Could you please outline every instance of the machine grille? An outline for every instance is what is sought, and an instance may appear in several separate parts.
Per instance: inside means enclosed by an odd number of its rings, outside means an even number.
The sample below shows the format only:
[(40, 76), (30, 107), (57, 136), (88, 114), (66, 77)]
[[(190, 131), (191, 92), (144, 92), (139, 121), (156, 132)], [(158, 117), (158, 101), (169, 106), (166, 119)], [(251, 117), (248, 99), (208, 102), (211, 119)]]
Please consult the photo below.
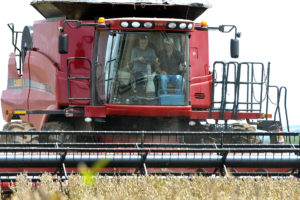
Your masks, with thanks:
[(195, 98), (198, 99), (205, 99), (205, 94), (203, 93), (195, 93)]

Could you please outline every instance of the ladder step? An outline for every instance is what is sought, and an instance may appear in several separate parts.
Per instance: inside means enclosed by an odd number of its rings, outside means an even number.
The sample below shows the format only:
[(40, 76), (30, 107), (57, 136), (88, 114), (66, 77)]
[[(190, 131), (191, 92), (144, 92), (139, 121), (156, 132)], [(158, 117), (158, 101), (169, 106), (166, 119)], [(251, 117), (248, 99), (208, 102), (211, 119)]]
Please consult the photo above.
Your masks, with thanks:
[(69, 100), (91, 100), (91, 98), (69, 98)]
[(90, 78), (86, 77), (68, 77), (68, 80), (72, 80), (81, 79), (86, 80), (90, 80)]
[(69, 108), (84, 108), (84, 106), (80, 105), (69, 105)]

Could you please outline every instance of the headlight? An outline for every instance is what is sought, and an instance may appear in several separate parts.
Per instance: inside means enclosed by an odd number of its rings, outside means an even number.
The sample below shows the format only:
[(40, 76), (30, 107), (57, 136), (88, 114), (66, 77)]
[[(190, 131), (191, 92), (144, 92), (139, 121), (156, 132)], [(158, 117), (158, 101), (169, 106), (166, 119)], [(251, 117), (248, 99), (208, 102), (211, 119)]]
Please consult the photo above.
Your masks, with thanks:
[(188, 24), (188, 28), (190, 31), (193, 27), (193, 24), (191, 23)]
[(124, 28), (128, 28), (129, 27), (129, 23), (126, 21), (122, 21), (121, 23), (121, 27)]
[(187, 25), (186, 23), (180, 23), (179, 26), (180, 29), (185, 29)]
[(131, 24), (133, 28), (139, 28), (141, 24), (139, 23), (141, 22), (135, 22), (137, 21), (133, 22), (131, 23), (133, 24)]
[(152, 28), (153, 27), (153, 23), (151, 22), (145, 22), (144, 25), (145, 28)]
[(174, 22), (170, 23), (166, 26), (170, 29), (175, 29), (176, 27), (176, 23), (172, 23)]

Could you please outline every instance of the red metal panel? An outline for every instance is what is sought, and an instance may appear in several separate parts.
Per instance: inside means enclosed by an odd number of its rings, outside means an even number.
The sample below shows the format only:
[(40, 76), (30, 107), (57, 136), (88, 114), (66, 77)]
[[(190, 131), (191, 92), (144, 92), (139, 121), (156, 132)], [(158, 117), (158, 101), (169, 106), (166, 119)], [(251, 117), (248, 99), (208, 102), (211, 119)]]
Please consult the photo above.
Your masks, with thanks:
[(106, 110), (106, 114), (109, 115), (130, 116), (139, 116), (160, 117), (169, 117), (182, 116), (186, 116), (186, 117), (190, 116), (191, 107), (189, 106), (148, 106), (128, 105), (116, 105), (108, 104)]
[(190, 66), (191, 64), (190, 75), (191, 79), (195, 78), (193, 77), (205, 76), (209, 74), (209, 66), (208, 37), (208, 31), (193, 31), (191, 35), (190, 42)]
[(57, 72), (56, 83), (56, 93), (57, 103), (59, 107), (64, 106), (68, 106), (68, 98), (67, 81), (67, 74), (64, 72), (59, 71)]
[[(56, 100), (56, 75), (57, 69), (53, 62), (41, 53), (32, 51), (30, 54), (29, 62), (30, 72), (30, 83), (29, 106), (28, 110), (55, 110), (58, 108)], [(29, 115), (29, 121), (39, 130), (42, 126), (44, 122), (47, 118), (47, 115)]]
[[(24, 64), (23, 72), (23, 76), (21, 77), (20, 78), (16, 69), (16, 60), (15, 54), (11, 53), (10, 56), (8, 66), (8, 80), (7, 89), (2, 92), (1, 101), (3, 119), (7, 121), (10, 121), (12, 116), (6, 115), (6, 111), (9, 109), (28, 109), (28, 105), (27, 103), (29, 91), (29, 84), (28, 86), (29, 78), (29, 73), (28, 60), (26, 57)], [(26, 115), (24, 116), (20, 116), (23, 121), (28, 121), (28, 116)]]
[[(11, 93), (10, 95), (8, 90), (4, 90), (3, 92), (2, 90), (1, 103), (3, 119), (8, 122), (10, 121), (12, 116), (10, 116), (6, 114), (6, 110), (11, 109), (13, 108), (10, 102), (14, 101), (14, 99), (12, 99), (10, 100)], [(9, 57), (8, 66), (8, 77), (7, 88), (11, 87), (10, 86), (10, 81), (13, 79), (18, 79), (19, 77), (16, 67), (16, 58), (14, 53), (11, 53)]]
[[(88, 80), (70, 80), (70, 97), (73, 98), (89, 98), (90, 96), (90, 81)], [(73, 105), (87, 105), (89, 104), (89, 100), (72, 100), (71, 103)], [(77, 77), (89, 77), (87, 75), (79, 74), (81, 75), (77, 75)]]
[(11, 53), (9, 57), (8, 66), (8, 78), (19, 78), (20, 76), (18, 74), (16, 63), (16, 59), (18, 59), (15, 55), (14, 53)]
[(211, 87), (212, 81), (206, 81), (204, 82), (191, 84), (190, 89), (190, 98), (192, 105), (193, 108), (209, 108), (211, 105)]
[[(61, 63), (62, 69), (62, 71), (66, 71), (67, 58), (72, 57), (86, 57), (90, 59), (92, 62), (93, 54), (94, 32), (95, 28), (92, 26), (82, 26), (84, 27), (74, 29), (67, 25), (65, 25), (65, 33), (68, 34), (69, 38), (69, 52), (66, 54), (60, 54)], [(90, 70), (88, 63), (88, 62), (81, 60), (76, 60), (71, 62), (71, 73), (85, 73), (89, 74)], [(94, 21), (83, 21), (86, 23), (94, 23)], [(73, 26), (77, 24), (70, 22), (69, 24)], [(62, 27), (63, 22), (64, 21), (60, 21)]]
[(194, 108), (203, 108), (201, 109), (209, 108), (211, 104), (211, 93), (212, 77), (209, 71), (208, 48), (208, 31), (193, 31), (190, 40), (190, 66), (191, 64), (190, 73), (190, 96), (191, 106)]
[(85, 116), (88, 117), (98, 117), (105, 118), (106, 116), (106, 107), (104, 106), (85, 106), (84, 108)]
[(205, 76), (192, 77), (190, 83), (191, 81), (191, 84), (204, 82), (208, 81), (212, 81), (212, 75), (210, 74)]
[(58, 52), (58, 37), (60, 33), (59, 30), (60, 22), (58, 21), (50, 21), (42, 20), (40, 21), (36, 21), (34, 25), (33, 26), (34, 35), (33, 40), (33, 48), (38, 51), (42, 53), (48, 57), (55, 63), (59, 66), (61, 63), (60, 55)]

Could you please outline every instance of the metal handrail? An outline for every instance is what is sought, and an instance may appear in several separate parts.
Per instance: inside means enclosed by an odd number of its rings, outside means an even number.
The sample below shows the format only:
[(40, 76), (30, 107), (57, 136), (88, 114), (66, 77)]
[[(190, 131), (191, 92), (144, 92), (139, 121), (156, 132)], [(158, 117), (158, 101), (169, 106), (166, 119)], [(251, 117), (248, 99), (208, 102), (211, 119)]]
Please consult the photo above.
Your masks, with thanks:
[[(215, 110), (220, 111), (220, 119), (224, 119), (224, 111), (232, 111), (232, 119), (237, 119), (237, 113), (242, 111), (251, 112), (256, 112), (260, 113), (262, 108), (263, 94), (263, 88), (264, 84), (268, 85), (269, 78), (269, 74), (265, 75), (265, 68), (263, 63), (253, 62), (244, 62), (240, 63), (234, 62), (230, 62), (226, 63), (221, 61), (216, 61), (213, 66), (213, 85), (220, 83), (222, 84), (221, 93), (221, 100), (219, 101), (215, 100), (216, 95), (216, 91), (214, 87), (212, 87), (212, 93), (211, 106), (210, 113)], [(255, 79), (255, 71), (254, 69), (256, 65), (261, 66), (261, 80), (257, 82)], [(234, 98), (232, 102), (227, 100), (228, 88), (229, 85), (233, 85)], [(247, 85), (246, 96), (246, 102), (240, 100), (241, 91), (240, 89), (242, 85)], [(222, 76), (222, 80), (216, 80), (216, 66), (221, 64)], [(256, 85), (260, 86), (260, 92), (259, 99), (256, 99), (254, 95), (254, 86)], [(248, 80), (241, 80), (242, 69), (245, 65), (247, 70), (246, 79)], [(216, 108), (214, 104), (220, 104), (220, 108)], [(245, 105), (246, 108), (242, 109), (239, 105)], [(230, 75), (233, 76), (234, 80), (230, 80)], [(227, 108), (227, 105), (232, 105), (232, 108)], [(231, 69), (235, 69), (232, 71)], [(257, 105), (256, 107), (253, 105)]]
[[(18, 41), (18, 35), (24, 33), (21, 31), (15, 31), (14, 26), (14, 24), (12, 23), (8, 23), (10, 24), (7, 24), (12, 33), (12, 44), (14, 48), (15, 57), (16, 56), (17, 56), (19, 60), (19, 66), (17, 66), (18, 73), (21, 74), (22, 74), (22, 65), (23, 67), (22, 58), (22, 52), (18, 47), (17, 45)], [(16, 50), (19, 53), (17, 54), (16, 55)]]

